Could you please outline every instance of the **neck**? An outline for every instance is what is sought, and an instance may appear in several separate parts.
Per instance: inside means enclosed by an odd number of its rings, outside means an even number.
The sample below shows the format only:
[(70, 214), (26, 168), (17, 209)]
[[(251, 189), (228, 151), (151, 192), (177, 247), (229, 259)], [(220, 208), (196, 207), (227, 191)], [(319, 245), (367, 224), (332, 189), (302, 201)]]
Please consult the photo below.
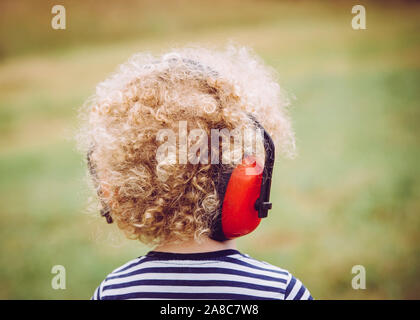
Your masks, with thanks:
[(164, 252), (181, 253), (192, 253), (209, 252), (230, 249), (236, 249), (236, 245), (234, 240), (230, 240), (222, 242), (216, 241), (207, 237), (206, 239), (200, 242), (196, 242), (195, 240), (191, 240), (185, 241), (181, 243), (171, 243), (171, 242), (157, 246), (154, 251)]

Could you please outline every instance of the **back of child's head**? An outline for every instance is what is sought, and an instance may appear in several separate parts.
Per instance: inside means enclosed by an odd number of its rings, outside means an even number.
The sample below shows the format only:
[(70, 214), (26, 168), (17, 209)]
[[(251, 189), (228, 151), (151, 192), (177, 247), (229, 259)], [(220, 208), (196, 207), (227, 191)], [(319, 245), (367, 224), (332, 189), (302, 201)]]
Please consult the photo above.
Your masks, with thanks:
[[(255, 126), (250, 114), (269, 132), (281, 153), (286, 156), (294, 154), (294, 138), (289, 119), (286, 113), (287, 101), (275, 79), (274, 73), (245, 48), (230, 47), (223, 51), (194, 48), (175, 50), (159, 56), (136, 54), (115, 73), (96, 87), (96, 95), (85, 104), (82, 112), (85, 122), (79, 136), (94, 173), (93, 177), (101, 203), (107, 207), (109, 216), (129, 238), (138, 239), (147, 244), (161, 244), (171, 241), (198, 240), (211, 234), (212, 226), (219, 212), (220, 196), (217, 191), (219, 165), (212, 164), (208, 155), (200, 148), (199, 161), (192, 161), (188, 148), (194, 141), (188, 141), (187, 148), (180, 147), (184, 127), (190, 132), (196, 128), (207, 134), (203, 136), (195, 135), (196, 140), (211, 138), (211, 129), (223, 129), (243, 131)], [(173, 156), (159, 157), (159, 149), (165, 141), (162, 133), (173, 132), (173, 138), (166, 135), (167, 139), (177, 139), (176, 150)], [(233, 165), (236, 156), (244, 153), (230, 148), (223, 163)]]

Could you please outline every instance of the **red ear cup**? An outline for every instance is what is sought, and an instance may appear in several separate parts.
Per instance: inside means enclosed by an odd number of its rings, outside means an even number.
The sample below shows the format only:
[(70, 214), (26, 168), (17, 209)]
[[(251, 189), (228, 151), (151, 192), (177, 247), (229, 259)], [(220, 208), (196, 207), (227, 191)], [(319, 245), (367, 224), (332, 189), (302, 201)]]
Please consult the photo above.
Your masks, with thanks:
[(239, 237), (247, 234), (251, 232), (259, 225), (261, 218), (258, 217), (258, 212), (255, 208), (255, 203), (260, 195), (263, 172), (263, 168), (255, 161), (255, 157), (248, 156), (243, 161), (243, 162), (234, 169), (229, 180), (223, 201), (221, 222), (224, 235), (228, 239)]

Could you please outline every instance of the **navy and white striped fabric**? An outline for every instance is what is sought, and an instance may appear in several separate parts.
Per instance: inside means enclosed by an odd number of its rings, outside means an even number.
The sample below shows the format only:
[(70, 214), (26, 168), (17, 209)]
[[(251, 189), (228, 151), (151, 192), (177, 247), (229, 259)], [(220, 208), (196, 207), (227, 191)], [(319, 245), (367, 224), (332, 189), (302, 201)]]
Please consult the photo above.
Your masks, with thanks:
[(135, 299), (234, 299), (241, 300), (250, 299), (311, 300), (312, 298), (309, 292), (302, 283), (287, 271), (267, 263), (256, 260), (236, 250), (230, 249), (212, 252), (184, 254), (152, 251), (145, 255), (131, 261), (110, 273), (96, 290), (92, 298), (94, 300)]

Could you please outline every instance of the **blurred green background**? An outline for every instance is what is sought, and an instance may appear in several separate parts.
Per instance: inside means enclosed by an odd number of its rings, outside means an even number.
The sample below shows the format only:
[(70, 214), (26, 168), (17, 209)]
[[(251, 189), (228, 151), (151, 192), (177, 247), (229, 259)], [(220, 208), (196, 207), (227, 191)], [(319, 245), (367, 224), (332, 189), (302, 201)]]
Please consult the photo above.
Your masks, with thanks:
[[(192, 42), (222, 46), (230, 39), (253, 48), (267, 63), (278, 70), (280, 83), (294, 98), (292, 112), (300, 156), (294, 161), (278, 159), (272, 194), (274, 207), (268, 220), (254, 233), (238, 241), (238, 248), (254, 257), (288, 269), (304, 282), (316, 299), (359, 299), (420, 298), (420, 148), (420, 89), (420, 6), (414, 2), (214, 1), (21, 1), (1, 0), (0, 6), (0, 299), (88, 299), (109, 271), (150, 250), (139, 243), (128, 240), (98, 217), (86, 214), (87, 199), (92, 195), (87, 186), (83, 156), (77, 152), (73, 138), (78, 123), (77, 110), (94, 91), (94, 86), (136, 51), (157, 51)], [(351, 7), (356, 4), (364, 4), (367, 12), (367, 30), (356, 31), (351, 28)], [(51, 29), (51, 7), (63, 3), (66, 9), (67, 30)], [(55, 265), (64, 265), (67, 273), (67, 290), (53, 290), (51, 268)], [(353, 265), (363, 265), (366, 269), (367, 289), (354, 291), (351, 286)]]

